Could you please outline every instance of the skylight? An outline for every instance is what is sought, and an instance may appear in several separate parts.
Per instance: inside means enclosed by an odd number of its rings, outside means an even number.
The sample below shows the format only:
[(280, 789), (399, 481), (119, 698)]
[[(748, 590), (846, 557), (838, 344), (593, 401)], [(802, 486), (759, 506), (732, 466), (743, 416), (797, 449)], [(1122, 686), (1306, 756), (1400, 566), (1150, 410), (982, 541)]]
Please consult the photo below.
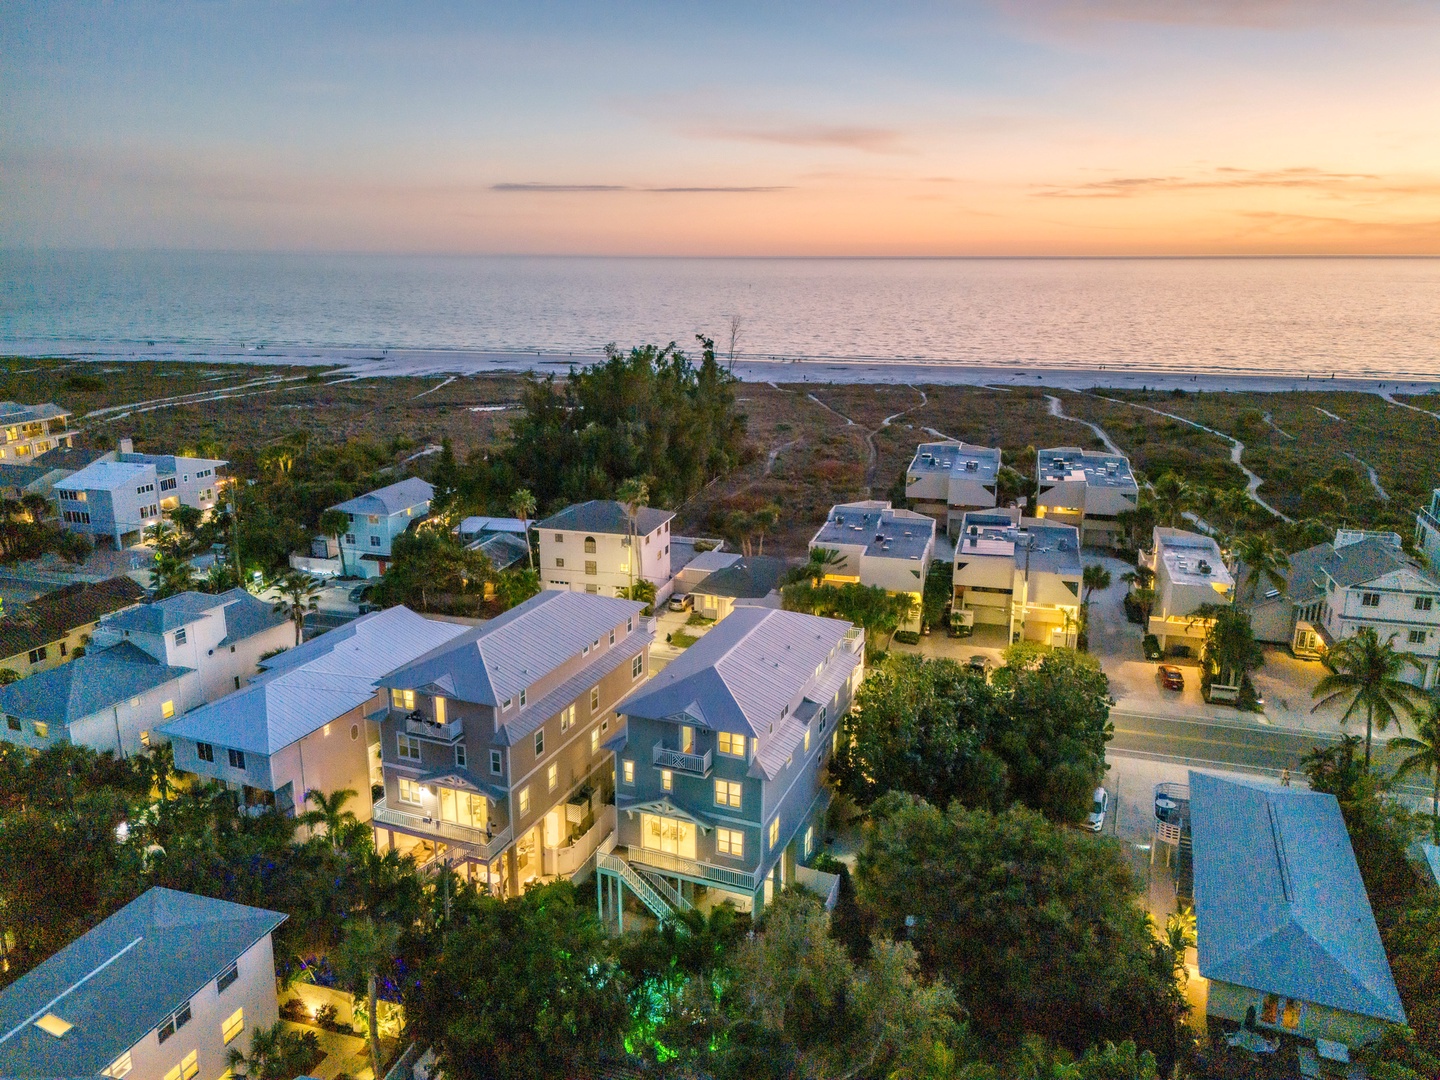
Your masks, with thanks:
[(34, 1023), (36, 1027), (57, 1038), (63, 1037), (73, 1026), (68, 1022), (52, 1013), (47, 1013)]

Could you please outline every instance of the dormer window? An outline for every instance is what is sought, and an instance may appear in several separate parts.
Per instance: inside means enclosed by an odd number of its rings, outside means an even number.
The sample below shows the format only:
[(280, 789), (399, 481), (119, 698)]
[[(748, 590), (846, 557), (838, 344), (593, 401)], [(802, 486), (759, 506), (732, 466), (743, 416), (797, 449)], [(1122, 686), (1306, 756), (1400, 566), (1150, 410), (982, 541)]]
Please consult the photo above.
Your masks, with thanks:
[(392, 707), (409, 711), (414, 710), (415, 706), (415, 694), (413, 690), (391, 689), (391, 699)]
[(507, 698), (502, 702), (501, 707), (502, 712), (507, 711), (512, 707), (513, 702), (513, 698)]
[(527, 702), (527, 689), (522, 689), (519, 693), (519, 705), (523, 708)]
[(187, 632), (185, 628), (176, 629), (174, 636), (174, 644), (178, 646), (186, 644), (187, 638)]

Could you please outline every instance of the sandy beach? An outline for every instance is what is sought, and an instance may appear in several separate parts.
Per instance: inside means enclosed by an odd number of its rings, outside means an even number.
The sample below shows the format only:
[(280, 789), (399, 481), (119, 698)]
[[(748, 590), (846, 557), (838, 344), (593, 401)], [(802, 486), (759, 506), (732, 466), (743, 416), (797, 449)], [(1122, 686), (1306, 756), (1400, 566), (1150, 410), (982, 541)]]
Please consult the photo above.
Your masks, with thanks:
[[(743, 382), (970, 385), (995, 387), (1026, 386), (1079, 390), (1098, 388), (1260, 392), (1341, 391), (1392, 394), (1440, 393), (1440, 375), (1430, 379), (1343, 376), (1327, 378), (1245, 372), (1182, 373), (1135, 366), (1036, 366), (1023, 363), (974, 365), (927, 360), (839, 360), (827, 358), (782, 358), (738, 356), (731, 368)], [(312, 366), (337, 366), (357, 377), (464, 375), (491, 372), (565, 373), (572, 364), (583, 365), (602, 358), (600, 353), (500, 352), (465, 350), (366, 349), (129, 343), (14, 341), (0, 341), (0, 355), (37, 358), (67, 358), (87, 362), (154, 361)]]

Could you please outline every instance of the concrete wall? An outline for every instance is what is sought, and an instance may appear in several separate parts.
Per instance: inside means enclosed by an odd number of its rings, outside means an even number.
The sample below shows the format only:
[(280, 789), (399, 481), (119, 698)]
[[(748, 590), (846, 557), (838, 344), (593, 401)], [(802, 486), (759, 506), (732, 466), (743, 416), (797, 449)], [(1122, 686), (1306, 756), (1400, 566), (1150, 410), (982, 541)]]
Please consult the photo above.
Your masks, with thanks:
[(1283, 1032), (1309, 1039), (1322, 1038), (1342, 1043), (1353, 1048), (1378, 1040), (1389, 1026), (1386, 1021), (1307, 1002), (1302, 1002), (1299, 1027), (1292, 1029), (1279, 1025), (1267, 1025), (1260, 1021), (1265, 995), (1263, 991), (1210, 979), (1208, 989), (1207, 1014), (1243, 1024), (1250, 1006), (1255, 1008), (1258, 1029)]

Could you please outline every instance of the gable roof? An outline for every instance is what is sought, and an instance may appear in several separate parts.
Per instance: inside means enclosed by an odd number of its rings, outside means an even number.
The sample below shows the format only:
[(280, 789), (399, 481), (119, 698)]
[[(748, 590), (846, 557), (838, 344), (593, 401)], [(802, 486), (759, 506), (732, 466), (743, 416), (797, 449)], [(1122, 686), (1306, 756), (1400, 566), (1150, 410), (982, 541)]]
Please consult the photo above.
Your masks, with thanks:
[(787, 734), (786, 723), (795, 717), (783, 714), (799, 694), (819, 705), (828, 704), (841, 683), (831, 686), (829, 676), (839, 673), (843, 683), (860, 659), (840, 646), (852, 628), (848, 622), (782, 610), (742, 607), (724, 619), (617, 707), (617, 712), (638, 718), (670, 721), (682, 716), (697, 726), (758, 739), (756, 760), (768, 777), (779, 769), (766, 750), (773, 737), (784, 752), (779, 755), (779, 766), (794, 747), (786, 741), (802, 729)]
[(1332, 795), (1190, 772), (1191, 812), (1199, 968), (1205, 977), (1398, 1023), (1406, 1020), (1336, 798)]
[(445, 696), (472, 703), (496, 706), (529, 687), (629, 619), (637, 617), (644, 607), (640, 602), (564, 590), (546, 590), (481, 626), (467, 629), (452, 641), (391, 672), (378, 683), (389, 688), (424, 690), (432, 686)]
[(521, 536), (505, 533), (498, 533), (476, 543), (472, 547), (484, 554), (490, 561), (493, 570), (498, 571), (504, 570), (527, 558), (531, 548)]
[(35, 674), (0, 689), (0, 712), (49, 723), (69, 724), (126, 699), (137, 696), (189, 673), (192, 669), (168, 666), (129, 642), (122, 643), (77, 658), (56, 668)]
[(0, 422), (7, 424), (14, 424), (39, 421), (73, 415), (70, 410), (49, 402), (32, 405), (6, 400), (0, 402)]
[(154, 466), (147, 463), (127, 462), (101, 459), (95, 461), (57, 482), (55, 488), (63, 490), (103, 490), (114, 491), (136, 482), (148, 474), (154, 474)]
[(243, 588), (233, 588), (222, 593), (212, 594), (189, 591), (121, 612), (106, 620), (106, 628), (150, 635), (159, 635), (198, 622), (221, 609), (226, 622), (226, 634), (223, 643), (230, 644), (283, 623), (287, 618), (274, 611), (274, 605), (256, 597)]
[[(95, 1077), (286, 919), (285, 914), (154, 886), (0, 992), (0, 1076)], [(58, 1038), (39, 1029), (33, 1021), (50, 1012), (73, 1026)]]
[(1326, 559), (1323, 568), (1337, 583), (1348, 587), (1367, 583), (1399, 570), (1409, 570), (1425, 580), (1432, 580), (1411, 562), (1380, 538), (1369, 537), (1361, 541), (1338, 548), (1331, 547), (1332, 554)]
[(190, 712), (162, 728), (166, 735), (211, 743), (269, 756), (375, 697), (378, 679), (389, 671), (467, 631), (466, 625), (429, 620), (401, 606), (367, 614), (340, 629), (322, 635), (306, 645), (326, 642), (328, 648), (312, 650), (297, 661), (266, 671), (241, 689)]
[(737, 560), (705, 577), (693, 587), (694, 591), (704, 594), (739, 599), (761, 599), (778, 589), (787, 567), (787, 560), (765, 556), (752, 556)]
[(71, 630), (98, 621), (100, 617), (139, 602), (144, 596), (144, 591), (129, 577), (121, 576), (94, 583), (74, 583), (45, 594), (0, 619), (0, 658), (10, 657), (65, 637)]
[[(624, 504), (611, 500), (592, 500), (571, 506), (534, 524), (537, 529), (599, 533), (615, 535), (629, 535), (630, 523)], [(647, 535), (675, 516), (673, 512), (648, 507), (638, 507), (634, 532), (638, 535)]]
[(350, 514), (380, 515), (389, 516), (433, 499), (434, 487), (420, 478), (410, 477), (396, 483), (361, 495), (331, 507)]

